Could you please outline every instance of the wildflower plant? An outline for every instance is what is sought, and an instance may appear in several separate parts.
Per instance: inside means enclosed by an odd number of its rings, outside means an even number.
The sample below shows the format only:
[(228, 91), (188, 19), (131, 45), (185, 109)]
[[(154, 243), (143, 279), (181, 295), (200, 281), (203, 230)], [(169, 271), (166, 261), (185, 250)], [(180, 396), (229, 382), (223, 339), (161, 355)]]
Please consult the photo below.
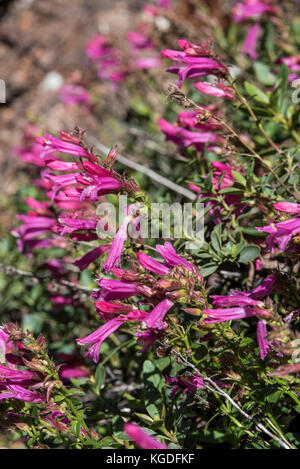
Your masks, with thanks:
[[(123, 448), (186, 449), (223, 447), (230, 448), (299, 448), (300, 368), (297, 352), (299, 345), (299, 266), (300, 200), (299, 105), (291, 101), (292, 82), (300, 76), (297, 33), (300, 21), (290, 16), (285, 21), (279, 1), (237, 1), (228, 28), (222, 29), (199, 2), (199, 16), (204, 15), (211, 27), (194, 39), (189, 22), (183, 18), (185, 37), (173, 38), (177, 28), (175, 8), (167, 0), (144, 8), (148, 19), (126, 35), (132, 61), (106, 37), (97, 35), (88, 42), (86, 52), (99, 80), (109, 83), (116, 94), (140, 79), (157, 95), (163, 86), (168, 99), (164, 98), (160, 115), (152, 102), (149, 114), (145, 111), (152, 101), (146, 95), (142, 107), (128, 106), (134, 122), (140, 122), (145, 132), (170, 151), (172, 188), (186, 188), (194, 205), (201, 202), (204, 208), (204, 242), (188, 251), (190, 240), (184, 233), (178, 239), (171, 230), (168, 239), (144, 238), (141, 227), (151, 221), (151, 203), (186, 200), (166, 186), (157, 188), (153, 179), (145, 183), (139, 172), (123, 172), (117, 146), (101, 156), (87, 129), (58, 130), (56, 135), (46, 131), (34, 138), (32, 126), (25, 130), (23, 146), (15, 150), (32, 169), (35, 197), (26, 195), (27, 214), (23, 209), (13, 230), (20, 254), (10, 254), (12, 265), (5, 261), (0, 267), (6, 275), (25, 282), (27, 317), (22, 325), (20, 316), (12, 325), (10, 299), (0, 334), (0, 421), (13, 430), (13, 438), (23, 437), (29, 447)], [(97, 121), (97, 106), (93, 101), (94, 89), (75, 84), (62, 87), (60, 95), (68, 110), (79, 104)], [(109, 202), (116, 207), (122, 194), (129, 200), (114, 235), (109, 232), (107, 219), (100, 215), (99, 204)], [(153, 150), (153, 162), (160, 168), (162, 154)], [(126, 150), (134, 151), (134, 142), (129, 138), (123, 143)], [(164, 18), (169, 32), (162, 32), (158, 18)], [(36, 338), (27, 328), (47, 336)], [(159, 234), (164, 220), (158, 218)]]

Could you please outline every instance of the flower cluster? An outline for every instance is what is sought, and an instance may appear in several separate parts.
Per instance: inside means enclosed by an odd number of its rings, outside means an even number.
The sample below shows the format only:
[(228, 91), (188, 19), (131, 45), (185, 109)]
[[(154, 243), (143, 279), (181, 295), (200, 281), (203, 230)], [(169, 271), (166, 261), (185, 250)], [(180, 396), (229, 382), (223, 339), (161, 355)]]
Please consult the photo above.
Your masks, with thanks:
[[(136, 333), (138, 344), (142, 345), (144, 353), (155, 342), (163, 330), (167, 329), (166, 315), (176, 302), (183, 305), (186, 313), (199, 314), (205, 303), (205, 290), (202, 276), (196, 267), (184, 258), (178, 255), (170, 243), (166, 241), (165, 245), (157, 245), (156, 249), (163, 259), (162, 263), (144, 253), (137, 253), (138, 261), (132, 265), (130, 271), (112, 267), (112, 272), (118, 279), (99, 279), (100, 290), (95, 291), (93, 295), (97, 300), (95, 306), (101, 319), (106, 319), (106, 323), (94, 332), (83, 339), (78, 339), (77, 342), (82, 345), (91, 344), (87, 354), (92, 357), (94, 361), (98, 362), (101, 345), (105, 339), (125, 323), (132, 323), (140, 326), (141, 330)], [(121, 302), (133, 297), (139, 297), (139, 304), (144, 309), (135, 309), (131, 304)]]

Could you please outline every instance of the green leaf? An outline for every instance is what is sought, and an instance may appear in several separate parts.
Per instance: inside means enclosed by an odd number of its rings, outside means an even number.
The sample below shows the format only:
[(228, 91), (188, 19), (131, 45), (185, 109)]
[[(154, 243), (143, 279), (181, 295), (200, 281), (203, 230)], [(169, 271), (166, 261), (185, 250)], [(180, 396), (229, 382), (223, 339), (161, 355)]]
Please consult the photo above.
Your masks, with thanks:
[(232, 169), (232, 174), (238, 183), (243, 186), (246, 187), (247, 183), (246, 179), (239, 173), (233, 170)]
[(284, 100), (286, 96), (288, 85), (289, 75), (289, 71), (287, 66), (283, 63), (281, 66), (279, 76), (278, 97), (278, 101), (277, 108), (279, 112), (283, 112), (284, 102)]
[(71, 429), (73, 433), (76, 437), (79, 437), (80, 436), (81, 428), (81, 422), (77, 421), (73, 421), (71, 424)]
[(241, 263), (246, 263), (250, 262), (254, 260), (258, 257), (260, 253), (260, 249), (258, 246), (254, 245), (248, 245), (242, 250), (238, 260)]
[(218, 269), (218, 265), (214, 263), (209, 263), (204, 266), (200, 267), (200, 271), (204, 278), (208, 276), (215, 272)]
[(266, 86), (270, 86), (274, 85), (275, 81), (275, 77), (270, 71), (270, 67), (267, 65), (261, 62), (255, 62), (254, 64), (254, 68), (257, 79), (264, 85)]
[(98, 390), (100, 391), (105, 381), (105, 375), (106, 375), (104, 366), (101, 364), (100, 363), (97, 367), (95, 375), (95, 385), (97, 389)]
[(243, 194), (243, 190), (240, 189), (235, 187), (228, 187), (219, 191), (219, 194)]
[(244, 84), (245, 88), (247, 92), (255, 101), (265, 104), (269, 104), (269, 98), (264, 92), (254, 85), (246, 81)]

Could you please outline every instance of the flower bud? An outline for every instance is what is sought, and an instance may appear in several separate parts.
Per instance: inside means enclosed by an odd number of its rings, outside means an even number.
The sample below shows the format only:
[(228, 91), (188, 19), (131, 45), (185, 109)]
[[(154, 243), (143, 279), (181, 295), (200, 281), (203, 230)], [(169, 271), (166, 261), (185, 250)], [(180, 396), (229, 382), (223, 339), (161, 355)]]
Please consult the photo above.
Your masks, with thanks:
[(115, 160), (117, 157), (118, 150), (118, 146), (116, 144), (110, 151), (107, 157), (107, 162), (109, 165), (113, 165)]

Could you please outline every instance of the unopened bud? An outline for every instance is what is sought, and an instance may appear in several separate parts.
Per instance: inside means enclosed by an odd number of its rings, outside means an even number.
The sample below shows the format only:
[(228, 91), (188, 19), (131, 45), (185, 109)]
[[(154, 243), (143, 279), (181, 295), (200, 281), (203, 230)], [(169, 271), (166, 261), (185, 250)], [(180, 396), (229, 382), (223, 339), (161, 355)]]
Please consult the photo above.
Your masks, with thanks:
[(107, 157), (107, 162), (109, 165), (113, 165), (115, 160), (117, 157), (118, 150), (118, 146), (116, 144), (110, 151)]
[(188, 314), (195, 316), (200, 316), (201, 314), (201, 309), (197, 308), (183, 308), (183, 311), (187, 313)]

